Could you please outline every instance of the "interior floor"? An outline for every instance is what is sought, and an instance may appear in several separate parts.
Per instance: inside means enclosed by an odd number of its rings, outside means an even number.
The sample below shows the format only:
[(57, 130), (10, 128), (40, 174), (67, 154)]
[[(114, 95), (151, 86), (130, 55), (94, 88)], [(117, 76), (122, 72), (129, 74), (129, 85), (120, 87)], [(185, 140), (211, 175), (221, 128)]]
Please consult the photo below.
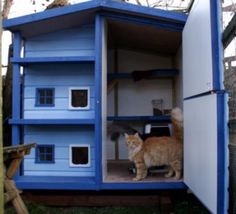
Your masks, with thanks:
[[(115, 183), (124, 182), (134, 182), (133, 179), (135, 176), (136, 175), (129, 170), (133, 165), (132, 162), (131, 162), (127, 160), (121, 160), (117, 161), (111, 160), (107, 162), (107, 175), (104, 181), (107, 182)], [(167, 171), (166, 169), (161, 169), (156, 172), (151, 174), (149, 173), (147, 177), (140, 182), (175, 182), (177, 181), (173, 178), (175, 177), (169, 178), (165, 178), (165, 173), (166, 175)], [(178, 180), (178, 182), (181, 181), (183, 180)]]

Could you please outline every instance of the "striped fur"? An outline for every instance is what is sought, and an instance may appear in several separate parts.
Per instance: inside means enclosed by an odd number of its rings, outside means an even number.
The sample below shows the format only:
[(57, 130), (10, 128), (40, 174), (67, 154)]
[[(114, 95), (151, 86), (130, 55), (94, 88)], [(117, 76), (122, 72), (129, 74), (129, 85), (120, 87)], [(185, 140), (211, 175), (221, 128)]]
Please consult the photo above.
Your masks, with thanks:
[(125, 134), (126, 144), (128, 148), (129, 155), (129, 159), (134, 162), (137, 170), (136, 177), (132, 180), (138, 181), (144, 179), (147, 175), (147, 169), (152, 166), (156, 166), (169, 165), (169, 171), (166, 175), (166, 177), (171, 177), (175, 174), (175, 179), (180, 179), (182, 172), (183, 147), (182, 141), (183, 137), (182, 138), (183, 128), (182, 124), (183, 120), (181, 110), (176, 108), (172, 110), (172, 115), (173, 127), (175, 134), (171, 137), (152, 137), (148, 138), (144, 141), (140, 138), (138, 133), (131, 135)]

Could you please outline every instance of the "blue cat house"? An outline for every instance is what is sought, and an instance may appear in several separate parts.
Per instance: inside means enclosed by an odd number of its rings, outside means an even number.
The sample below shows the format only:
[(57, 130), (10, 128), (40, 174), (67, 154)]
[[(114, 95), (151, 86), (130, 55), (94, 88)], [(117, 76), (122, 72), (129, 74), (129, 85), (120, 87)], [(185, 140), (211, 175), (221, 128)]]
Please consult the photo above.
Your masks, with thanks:
[[(189, 15), (129, 4), (124, 2), (99, 0), (91, 1), (6, 20), (3, 23), (5, 30), (10, 30), (14, 34), (13, 74), (13, 114), (9, 122), (12, 126), (12, 145), (18, 145), (24, 143), (37, 143), (37, 147), (24, 160), (15, 180), (18, 187), (24, 189), (98, 190), (171, 189), (190, 188), (212, 213), (227, 213), (227, 145), (226, 122), (227, 118), (226, 97), (223, 85), (223, 79), (220, 22), (220, 1), (208, 0), (199, 0), (195, 2)], [(107, 138), (107, 125), (112, 121), (122, 121), (138, 127), (142, 121), (160, 123), (169, 121), (169, 116), (153, 116), (151, 100), (163, 100), (163, 109), (170, 109), (178, 105), (184, 109), (184, 171), (182, 180), (166, 179), (162, 176), (156, 175), (139, 182), (134, 182), (127, 169), (127, 153), (122, 136), (116, 145)], [(133, 81), (133, 71), (143, 71), (139, 81)]]

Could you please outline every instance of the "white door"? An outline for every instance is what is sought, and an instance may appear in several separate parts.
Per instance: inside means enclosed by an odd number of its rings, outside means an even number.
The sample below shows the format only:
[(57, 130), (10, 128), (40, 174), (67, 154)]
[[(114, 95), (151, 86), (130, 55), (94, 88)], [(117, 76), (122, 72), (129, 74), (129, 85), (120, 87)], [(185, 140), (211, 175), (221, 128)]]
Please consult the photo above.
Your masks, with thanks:
[(225, 161), (227, 157), (226, 135), (225, 114), (226, 110), (224, 105), (225, 101), (225, 94), (218, 94), (214, 93), (206, 96), (202, 96), (184, 101), (184, 181), (193, 192), (212, 213), (224, 214), (225, 212), (227, 199), (226, 188), (227, 175), (226, 168), (227, 162)]
[(213, 213), (223, 214), (227, 212), (227, 171), (226, 118), (227, 111), (226, 104), (226, 96), (223, 90), (221, 77), (222, 69), (219, 23), (218, 8), (220, 1), (212, 0), (195, 0), (193, 7), (189, 16), (183, 32), (183, 84), (184, 106), (184, 182), (207, 208)]
[(222, 89), (222, 85), (221, 77), (223, 67), (221, 62), (222, 56), (220, 47), (220, 26), (218, 14), (217, 5), (218, 0), (195, 0), (192, 8), (183, 31), (183, 79), (184, 83), (183, 94), (184, 98), (190, 97), (195, 95), (202, 94), (209, 91)]

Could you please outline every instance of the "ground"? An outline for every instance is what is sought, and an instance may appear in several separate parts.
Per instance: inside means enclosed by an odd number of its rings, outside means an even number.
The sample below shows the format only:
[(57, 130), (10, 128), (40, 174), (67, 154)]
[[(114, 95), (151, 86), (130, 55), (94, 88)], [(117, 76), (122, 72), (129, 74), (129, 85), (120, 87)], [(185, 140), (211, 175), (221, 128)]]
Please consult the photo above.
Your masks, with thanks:
[[(133, 207), (128, 206), (122, 207), (65, 207), (47, 206), (30, 202), (26, 202), (26, 204), (30, 214), (59, 214), (57, 213), (64, 214), (144, 214), (142, 213), (149, 214), (163, 214), (167, 213), (180, 214), (207, 214), (209, 213), (193, 195), (189, 194), (184, 195), (182, 193), (181, 195), (172, 197), (172, 205), (166, 205), (171, 207), (164, 207), (164, 208), (158, 205), (156, 206), (144, 206), (140, 207), (140, 206)], [(11, 205), (8, 205), (5, 210), (5, 214), (13, 214), (15, 213)]]

